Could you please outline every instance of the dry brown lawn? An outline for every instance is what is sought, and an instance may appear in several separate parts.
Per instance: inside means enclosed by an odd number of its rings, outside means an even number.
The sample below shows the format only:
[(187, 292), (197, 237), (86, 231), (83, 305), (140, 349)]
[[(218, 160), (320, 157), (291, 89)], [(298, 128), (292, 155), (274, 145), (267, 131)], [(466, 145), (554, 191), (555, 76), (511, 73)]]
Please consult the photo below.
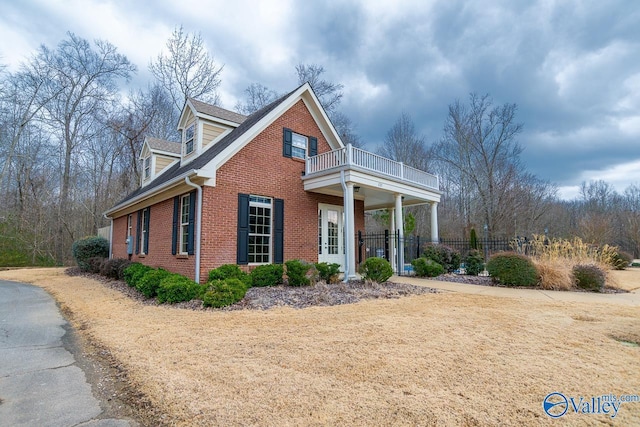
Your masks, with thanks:
[[(62, 269), (0, 271), (0, 278), (35, 283), (54, 295), (79, 330), (109, 351), (126, 368), (129, 378), (163, 415), (167, 425), (555, 425), (561, 422), (547, 417), (542, 410), (542, 400), (549, 392), (560, 391), (566, 395), (591, 397), (606, 394), (640, 394), (640, 349), (616, 340), (640, 342), (640, 313), (637, 307), (551, 302), (446, 293), (423, 295), (390, 300), (371, 300), (350, 305), (301, 309), (274, 309), (266, 311), (190, 311), (161, 306), (144, 306), (91, 279), (66, 276)], [(615, 419), (602, 415), (566, 414), (561, 421), (563, 425), (640, 425), (640, 403), (624, 403)]]

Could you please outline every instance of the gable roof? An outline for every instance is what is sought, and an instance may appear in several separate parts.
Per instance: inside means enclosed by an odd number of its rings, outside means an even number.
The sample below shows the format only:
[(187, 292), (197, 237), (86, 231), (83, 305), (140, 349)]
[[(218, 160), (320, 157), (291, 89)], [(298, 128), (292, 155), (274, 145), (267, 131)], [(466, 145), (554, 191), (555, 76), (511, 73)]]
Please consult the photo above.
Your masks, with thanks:
[(181, 144), (178, 142), (174, 142), (166, 140), (153, 137), (146, 137), (145, 141), (148, 145), (150, 150), (164, 151), (165, 152), (175, 154), (179, 157), (181, 154)]
[[(185, 164), (178, 162), (171, 166), (153, 181), (131, 193), (104, 214), (113, 213), (130, 205), (139, 202), (152, 195), (178, 183), (186, 177), (196, 174), (205, 178), (215, 178), (216, 168), (223, 164), (248, 142), (260, 131), (296, 102), (297, 96), (303, 101), (318, 124), (330, 145), (338, 147), (344, 146), (339, 136), (325, 112), (309, 83), (305, 83), (249, 116), (219, 141), (190, 162)], [(213, 170), (204, 167), (208, 165), (213, 165)], [(217, 165), (211, 162), (218, 157)]]
[(248, 117), (244, 115), (231, 111), (224, 109), (220, 107), (202, 102), (192, 98), (188, 98), (187, 101), (195, 108), (196, 112), (207, 115), (213, 117), (240, 124), (245, 121)]
[(190, 171), (194, 171), (203, 167), (246, 132), (265, 116), (288, 98), (293, 93), (300, 88), (296, 88), (275, 101), (252, 114), (237, 127), (212, 147), (205, 151), (191, 162), (185, 165), (181, 166), (179, 162), (170, 167), (167, 171), (146, 186), (139, 188), (127, 196), (119, 202), (109, 211), (149, 192)]

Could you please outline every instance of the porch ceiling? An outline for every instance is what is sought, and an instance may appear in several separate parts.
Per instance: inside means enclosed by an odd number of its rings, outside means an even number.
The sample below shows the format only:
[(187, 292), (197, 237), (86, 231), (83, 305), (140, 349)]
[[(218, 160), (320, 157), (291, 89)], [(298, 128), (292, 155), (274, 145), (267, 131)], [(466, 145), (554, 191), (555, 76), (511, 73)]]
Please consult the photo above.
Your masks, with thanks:
[[(395, 207), (395, 194), (403, 194), (403, 206), (417, 205), (440, 201), (441, 192), (402, 180), (389, 177), (352, 166), (353, 167), (344, 167), (345, 181), (353, 183), (355, 187), (360, 187), (359, 191), (354, 192), (354, 199), (359, 200), (364, 200), (365, 210), (374, 210)], [(305, 191), (308, 191), (342, 197), (343, 193), (340, 175), (340, 168), (307, 175), (302, 177)]]

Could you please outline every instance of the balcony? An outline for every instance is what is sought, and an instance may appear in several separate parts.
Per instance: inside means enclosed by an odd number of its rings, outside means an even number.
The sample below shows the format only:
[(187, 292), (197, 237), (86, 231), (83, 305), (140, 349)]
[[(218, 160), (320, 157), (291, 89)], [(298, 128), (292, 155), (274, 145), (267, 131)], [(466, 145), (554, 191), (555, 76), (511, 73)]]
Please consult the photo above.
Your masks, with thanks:
[(310, 177), (324, 173), (338, 171), (342, 169), (351, 169), (369, 173), (384, 178), (389, 178), (433, 190), (438, 191), (439, 183), (437, 176), (409, 166), (404, 164), (349, 145), (343, 148), (320, 154), (306, 159), (305, 176)]

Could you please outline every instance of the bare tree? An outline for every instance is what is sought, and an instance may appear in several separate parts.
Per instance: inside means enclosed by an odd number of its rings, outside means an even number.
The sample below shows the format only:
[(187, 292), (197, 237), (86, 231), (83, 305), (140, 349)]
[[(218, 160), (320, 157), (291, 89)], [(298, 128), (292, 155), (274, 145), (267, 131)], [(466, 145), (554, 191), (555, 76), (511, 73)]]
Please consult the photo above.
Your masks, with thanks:
[(416, 130), (414, 122), (409, 114), (403, 112), (385, 136), (384, 140), (378, 151), (380, 155), (406, 164), (423, 170), (427, 170), (431, 154), (426, 146), (426, 139), (424, 135), (419, 135)]
[(191, 97), (215, 104), (219, 104), (219, 96), (216, 91), (221, 82), (220, 77), (223, 67), (216, 64), (213, 57), (208, 51), (200, 33), (186, 33), (182, 26), (175, 28), (166, 45), (168, 53), (160, 53), (154, 61), (150, 62), (149, 69), (159, 83), (169, 94), (175, 108), (178, 112), (183, 108), (186, 98)]
[(475, 192), (474, 197), (482, 214), (482, 220), (488, 227), (489, 233), (496, 231), (499, 223), (504, 223), (509, 214), (505, 204), (514, 183), (519, 179), (521, 170), (519, 155), (523, 150), (515, 139), (522, 130), (522, 124), (516, 122), (516, 104), (509, 104), (493, 107), (491, 98), (487, 95), (481, 97), (471, 93), (468, 107), (457, 101), (449, 107), (449, 112), (444, 131), (444, 137), (436, 146), (437, 159), (456, 172), (461, 184), (470, 184)]
[(298, 84), (301, 85), (307, 82), (310, 84), (323, 107), (329, 116), (337, 108), (340, 103), (343, 96), (343, 85), (338, 83), (334, 83), (323, 79), (322, 76), (325, 72), (324, 67), (316, 64), (299, 64), (295, 66), (298, 79)]
[(95, 41), (95, 48), (86, 40), (68, 32), (68, 38), (62, 41), (54, 51), (42, 45), (33, 61), (34, 68), (47, 71), (48, 75), (45, 91), (51, 98), (45, 105), (44, 119), (59, 139), (62, 168), (56, 249), (56, 260), (63, 262), (69, 241), (74, 238), (70, 223), (69, 211), (72, 159), (76, 148), (94, 136), (96, 119), (105, 113), (104, 104), (112, 101), (117, 94), (118, 88), (116, 83), (118, 79), (128, 79), (135, 69), (125, 56), (118, 53), (116, 47), (108, 42), (100, 40)]
[(331, 115), (331, 120), (336, 130), (344, 144), (350, 144), (356, 147), (362, 147), (363, 143), (359, 135), (355, 133), (354, 126), (350, 118), (343, 113), (339, 111), (334, 111)]
[(259, 83), (253, 83), (245, 89), (246, 99), (244, 103), (238, 101), (235, 107), (235, 110), (244, 115), (249, 115), (259, 110), (274, 101), (279, 97), (278, 93)]

